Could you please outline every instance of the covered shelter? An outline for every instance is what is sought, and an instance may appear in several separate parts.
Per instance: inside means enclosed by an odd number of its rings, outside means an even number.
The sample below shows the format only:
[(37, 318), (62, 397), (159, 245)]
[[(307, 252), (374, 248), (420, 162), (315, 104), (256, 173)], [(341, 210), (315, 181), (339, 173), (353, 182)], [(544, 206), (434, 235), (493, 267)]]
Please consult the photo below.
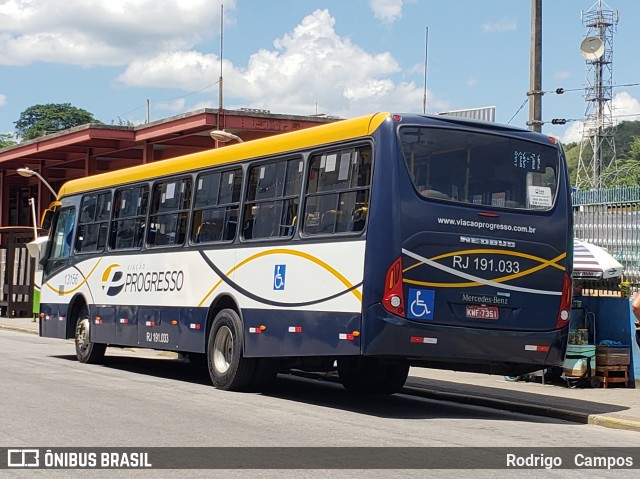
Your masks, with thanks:
[(16, 172), (20, 168), (28, 168), (38, 173), (57, 191), (68, 180), (141, 164), (162, 160), (226, 145), (210, 136), (211, 130), (223, 130), (244, 141), (302, 129), (338, 120), (334, 117), (272, 114), (268, 111), (248, 109), (232, 110), (203, 109), (157, 121), (136, 126), (88, 124), (47, 135), (0, 150), (0, 226), (28, 226), (33, 223), (28, 199), (33, 198), (40, 214), (54, 198), (51, 192), (36, 176), (29, 178), (22, 177)]

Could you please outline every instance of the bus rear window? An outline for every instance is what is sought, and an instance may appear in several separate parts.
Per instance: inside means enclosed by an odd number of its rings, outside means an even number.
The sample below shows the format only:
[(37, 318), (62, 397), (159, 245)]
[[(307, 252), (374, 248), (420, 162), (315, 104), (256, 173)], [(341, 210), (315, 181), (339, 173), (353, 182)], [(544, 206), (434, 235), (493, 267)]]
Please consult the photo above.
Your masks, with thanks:
[(400, 128), (399, 135), (405, 161), (415, 189), (424, 197), (488, 206), (535, 210), (548, 210), (553, 206), (557, 190), (557, 181), (559, 162), (559, 151), (554, 147), (505, 136), (449, 129), (407, 126)]

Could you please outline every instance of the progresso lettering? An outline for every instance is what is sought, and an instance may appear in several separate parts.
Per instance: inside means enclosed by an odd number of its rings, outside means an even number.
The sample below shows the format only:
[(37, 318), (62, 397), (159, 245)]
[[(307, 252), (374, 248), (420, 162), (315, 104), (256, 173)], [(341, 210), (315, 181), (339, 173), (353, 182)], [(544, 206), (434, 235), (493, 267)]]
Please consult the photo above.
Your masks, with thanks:
[(127, 273), (125, 281), (125, 292), (165, 292), (180, 291), (184, 284), (184, 271), (167, 271), (139, 273)]

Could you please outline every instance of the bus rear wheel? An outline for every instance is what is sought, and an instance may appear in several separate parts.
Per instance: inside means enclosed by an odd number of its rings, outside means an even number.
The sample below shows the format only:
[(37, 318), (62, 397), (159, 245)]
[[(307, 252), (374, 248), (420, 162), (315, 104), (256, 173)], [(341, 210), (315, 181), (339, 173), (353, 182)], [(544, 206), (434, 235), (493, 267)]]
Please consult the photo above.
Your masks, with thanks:
[(100, 363), (104, 357), (106, 349), (106, 344), (100, 344), (92, 342), (90, 338), (90, 321), (88, 313), (86, 309), (83, 309), (78, 316), (74, 335), (76, 355), (79, 362), (93, 364)]
[(409, 367), (408, 363), (399, 361), (397, 362), (378, 358), (358, 357), (343, 357), (338, 360), (338, 372), (340, 382), (347, 391), (355, 393), (374, 394), (392, 394), (400, 391), (403, 387), (406, 381), (408, 375)]
[(243, 357), (243, 330), (242, 323), (237, 313), (231, 309), (224, 309), (217, 314), (211, 326), (207, 342), (207, 364), (210, 377), (214, 387), (225, 390), (240, 391), (249, 390), (256, 367), (256, 360)]

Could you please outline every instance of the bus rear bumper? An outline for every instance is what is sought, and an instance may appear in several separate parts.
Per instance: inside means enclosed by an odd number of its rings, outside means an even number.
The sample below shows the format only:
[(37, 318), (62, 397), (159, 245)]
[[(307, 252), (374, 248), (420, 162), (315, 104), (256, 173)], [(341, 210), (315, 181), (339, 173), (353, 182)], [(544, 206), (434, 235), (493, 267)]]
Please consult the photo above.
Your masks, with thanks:
[(562, 367), (568, 336), (568, 328), (549, 331), (529, 331), (485, 329), (415, 322), (390, 314), (378, 304), (371, 307), (363, 317), (362, 338), (362, 351), (364, 355), (401, 357), (408, 358), (412, 365), (463, 371), (510, 375), (518, 375), (551, 367)]

